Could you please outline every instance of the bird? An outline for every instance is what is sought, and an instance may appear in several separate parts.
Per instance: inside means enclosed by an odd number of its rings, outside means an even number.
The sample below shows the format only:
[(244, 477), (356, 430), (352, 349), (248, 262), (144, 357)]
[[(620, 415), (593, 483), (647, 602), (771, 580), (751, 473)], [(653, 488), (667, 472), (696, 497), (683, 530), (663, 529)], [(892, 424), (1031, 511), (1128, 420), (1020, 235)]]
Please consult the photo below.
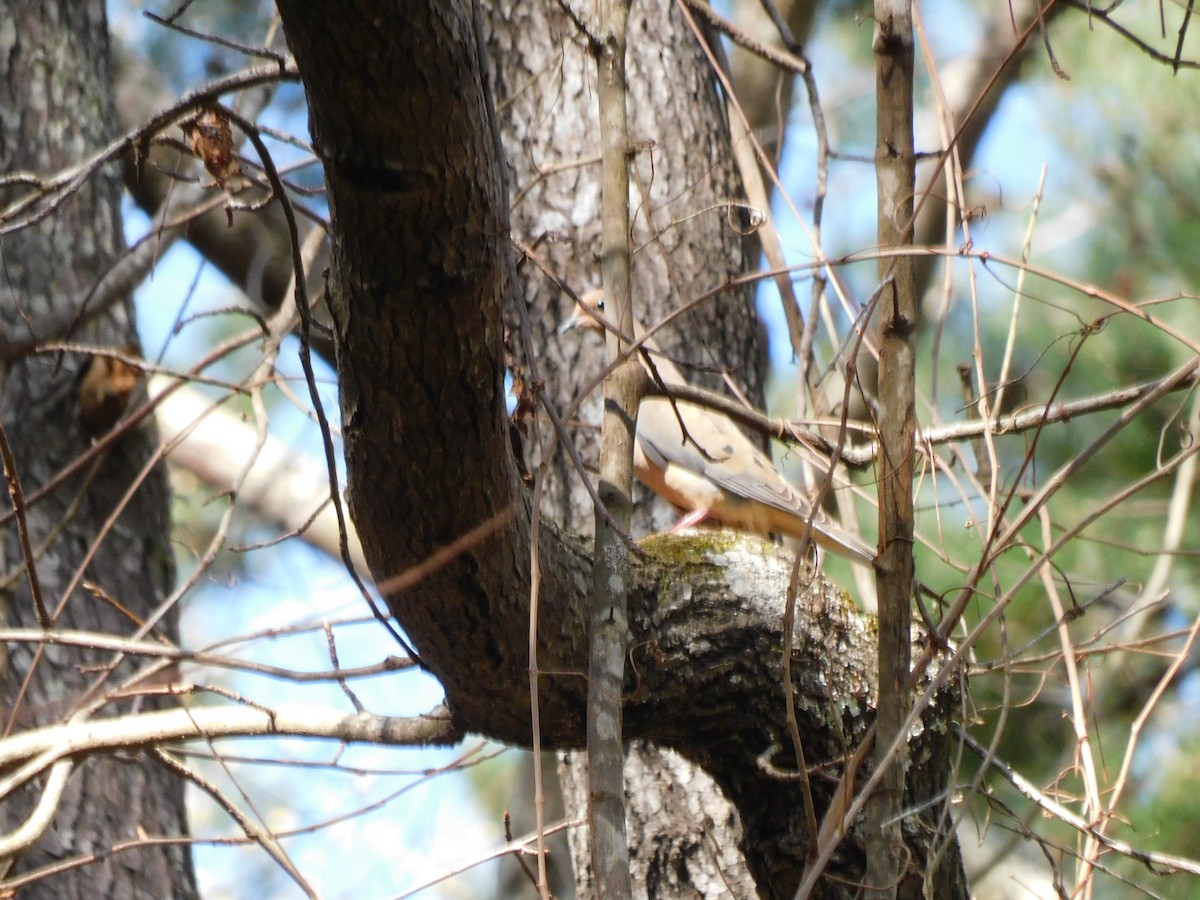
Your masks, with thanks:
[[(869, 567), (877, 555), (864, 541), (842, 528), (782, 476), (771, 461), (726, 415), (689, 402), (660, 396), (645, 396), (640, 403), (634, 452), (634, 471), (644, 484), (685, 514), (672, 531), (695, 525), (707, 519), (733, 529), (762, 534), (778, 534), (798, 539), (810, 538), (816, 545)], [(591, 290), (582, 295), (573, 312), (558, 328), (561, 335), (577, 327), (604, 331), (597, 314), (603, 312), (603, 291)], [(678, 369), (648, 339), (643, 346), (654, 355), (653, 372), (642, 353), (638, 356), (653, 381), (655, 370), (665, 387), (688, 384)]]

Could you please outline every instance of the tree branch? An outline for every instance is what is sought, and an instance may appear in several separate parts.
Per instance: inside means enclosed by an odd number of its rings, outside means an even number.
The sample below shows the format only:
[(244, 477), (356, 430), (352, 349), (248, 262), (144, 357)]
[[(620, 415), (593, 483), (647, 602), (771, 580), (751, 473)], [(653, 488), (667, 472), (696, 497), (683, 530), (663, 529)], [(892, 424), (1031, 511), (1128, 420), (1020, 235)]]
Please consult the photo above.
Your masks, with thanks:
[(602, 285), (621, 331), (607, 335), (608, 360), (614, 367), (604, 381), (604, 412), (601, 436), (599, 495), (608, 516), (597, 509), (589, 619), (588, 739), (589, 835), (597, 897), (627, 900), (632, 897), (625, 807), (623, 715), (626, 664), (629, 647), (629, 600), (632, 559), (624, 543), (632, 520), (634, 443), (640, 400), (640, 366), (636, 359), (621, 360), (624, 350), (619, 334), (634, 333), (630, 269), (630, 172), (631, 148), (626, 107), (626, 61), (629, 0), (608, 0), (600, 4), (599, 32), (596, 41), (600, 135), (602, 154)]
[[(879, 900), (895, 898), (906, 875), (902, 830), (908, 733), (902, 727), (910, 706), (911, 605), (915, 587), (913, 554), (914, 520), (915, 347), (919, 310), (912, 256), (879, 259), (880, 281), (886, 285), (875, 306), (880, 335), (879, 382), (881, 463), (878, 470), (880, 553), (876, 563), (879, 609), (878, 674), (879, 679), (874, 758), (879, 785), (868, 800), (866, 896)], [(911, 245), (914, 209), (915, 174), (913, 69), (914, 53), (911, 0), (876, 0), (873, 45), (876, 62), (876, 168), (878, 200), (877, 231), (880, 246)]]
[[(190, 707), (56, 725), (25, 731), (0, 741), (0, 767), (8, 767), (36, 758), (42, 766), (84, 754), (152, 746), (182, 740), (275, 735), (316, 738), (394, 746), (452, 746), (463, 739), (447, 710), (441, 706), (422, 716), (408, 717), (379, 716), (367, 713), (346, 714), (334, 709), (291, 703), (271, 710), (252, 707)], [(21, 780), (5, 779), (0, 790), (1, 797), (38, 772), (28, 771)]]

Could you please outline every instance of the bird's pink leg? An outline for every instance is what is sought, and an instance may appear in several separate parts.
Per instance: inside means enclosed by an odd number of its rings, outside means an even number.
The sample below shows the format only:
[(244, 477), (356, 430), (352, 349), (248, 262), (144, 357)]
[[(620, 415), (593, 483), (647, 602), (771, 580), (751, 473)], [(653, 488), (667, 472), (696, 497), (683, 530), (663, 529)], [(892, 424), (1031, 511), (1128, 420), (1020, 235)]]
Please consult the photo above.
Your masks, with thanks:
[(704, 520), (711, 512), (710, 508), (702, 507), (693, 510), (684, 516), (670, 529), (669, 533), (676, 533), (684, 529), (698, 524)]

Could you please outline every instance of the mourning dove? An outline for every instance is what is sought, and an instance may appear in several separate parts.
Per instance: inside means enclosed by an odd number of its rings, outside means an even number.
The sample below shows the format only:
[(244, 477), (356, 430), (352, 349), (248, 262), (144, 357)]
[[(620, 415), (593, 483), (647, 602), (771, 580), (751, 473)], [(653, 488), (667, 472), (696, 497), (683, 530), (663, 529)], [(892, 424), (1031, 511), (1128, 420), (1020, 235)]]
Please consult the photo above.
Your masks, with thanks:
[[(869, 566), (877, 554), (859, 538), (842, 529), (781, 476), (769, 458), (724, 415), (691, 403), (653, 395), (642, 398), (637, 422), (634, 467), (640, 481), (686, 514), (673, 530), (696, 524), (707, 518), (732, 528), (764, 534), (775, 533), (796, 538), (810, 535), (817, 545)], [(665, 386), (688, 384), (678, 369), (647, 340), (644, 346), (654, 352), (654, 367)], [(600, 330), (600, 324), (587, 310), (579, 308), (559, 329), (560, 333), (582, 326)], [(602, 293), (593, 290), (583, 296), (583, 304), (602, 312)], [(644, 357), (638, 354), (645, 369), (655, 377)]]

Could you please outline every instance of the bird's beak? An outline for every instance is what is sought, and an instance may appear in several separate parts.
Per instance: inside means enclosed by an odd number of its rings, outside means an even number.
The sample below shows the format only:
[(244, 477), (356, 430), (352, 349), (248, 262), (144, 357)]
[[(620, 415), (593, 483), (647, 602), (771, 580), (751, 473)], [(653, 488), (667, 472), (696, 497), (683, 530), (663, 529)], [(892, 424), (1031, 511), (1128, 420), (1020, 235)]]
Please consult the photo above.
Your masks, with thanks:
[(557, 330), (560, 336), (578, 327), (585, 327), (594, 324), (593, 320), (583, 312), (576, 306), (571, 315), (561, 323)]

